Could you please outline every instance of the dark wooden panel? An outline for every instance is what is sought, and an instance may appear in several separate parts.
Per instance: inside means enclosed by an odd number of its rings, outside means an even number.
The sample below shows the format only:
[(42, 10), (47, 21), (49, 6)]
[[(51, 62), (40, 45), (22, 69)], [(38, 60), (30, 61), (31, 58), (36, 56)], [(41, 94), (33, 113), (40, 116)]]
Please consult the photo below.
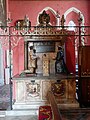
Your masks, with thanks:
[(81, 53), (81, 75), (90, 75), (90, 46), (84, 46), (83, 48), (82, 46)]
[(80, 74), (79, 78), (80, 77), (78, 82), (79, 84), (79, 101), (81, 106), (90, 107), (90, 46), (82, 46), (84, 47), (80, 47), (79, 51), (80, 49), (79, 54), (79, 76)]

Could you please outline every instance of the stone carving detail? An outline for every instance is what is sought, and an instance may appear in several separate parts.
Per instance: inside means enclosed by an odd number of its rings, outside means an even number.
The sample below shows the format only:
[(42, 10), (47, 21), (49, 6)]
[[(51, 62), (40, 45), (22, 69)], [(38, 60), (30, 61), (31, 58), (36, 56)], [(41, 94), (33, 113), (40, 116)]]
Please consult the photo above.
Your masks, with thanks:
[(49, 76), (49, 70), (50, 72), (49, 68), (50, 70), (49, 65), (49, 58), (47, 54), (44, 54), (43, 57), (43, 76)]
[[(47, 80), (43, 80), (42, 83), (42, 100), (47, 100), (47, 94), (50, 89), (51, 91), (51, 81), (50, 81), (46, 79)], [(52, 79), (52, 81), (53, 81), (53, 80)]]
[(63, 96), (64, 95), (66, 90), (65, 89), (65, 82), (61, 81), (57, 81), (59, 82), (52, 83), (51, 88), (52, 91), (55, 96)]
[(42, 14), (39, 15), (39, 24), (40, 22), (39, 26), (51, 26), (49, 25), (50, 19), (49, 13), (48, 15), (45, 10), (44, 10)]
[(40, 84), (35, 82), (27, 82), (26, 85), (26, 91), (27, 97), (38, 98), (40, 97)]

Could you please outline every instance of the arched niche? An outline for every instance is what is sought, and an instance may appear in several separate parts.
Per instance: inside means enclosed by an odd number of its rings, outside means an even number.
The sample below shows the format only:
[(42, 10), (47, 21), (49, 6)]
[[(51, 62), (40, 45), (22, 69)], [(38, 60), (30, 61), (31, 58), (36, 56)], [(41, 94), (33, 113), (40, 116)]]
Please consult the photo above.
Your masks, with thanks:
[(37, 24), (39, 24), (39, 19), (38, 19), (40, 14), (45, 10), (48, 15), (49, 13), (50, 19), (50, 24), (54, 26), (56, 26), (57, 22), (56, 13), (52, 8), (48, 7), (45, 8), (38, 14), (37, 19)]
[(72, 19), (70, 22), (69, 20), (68, 26), (69, 26), (68, 30), (71, 31), (75, 31), (75, 27), (73, 26), (77, 26), (76, 25)]
[[(81, 11), (74, 7), (72, 7), (68, 9), (64, 14), (64, 16), (66, 20), (66, 27), (68, 25), (69, 26), (70, 21), (74, 21), (73, 22), (77, 27), (79, 24), (79, 20), (78, 22), (79, 17), (83, 18), (82, 19), (82, 23), (81, 26), (84, 26), (84, 22), (85, 22), (84, 16)], [(79, 38), (78, 36), (76, 40), (75, 38), (75, 44), (74, 42), (75, 50), (75, 56), (76, 64), (77, 64), (78, 50), (77, 52), (79, 43)], [(82, 36), (81, 38), (82, 42), (82, 44), (84, 44), (84, 40)], [(84, 29), (82, 29), (83, 31), (84, 33)], [(83, 34), (82, 32), (81, 34)], [(73, 29), (73, 31), (74, 31), (74, 30)], [(79, 15), (80, 15), (80, 16), (79, 16)]]
[[(68, 20), (69, 18), (68, 17), (71, 13), (73, 17), (74, 14), (74, 17), (76, 13), (77, 19), (79, 16), (79, 12), (82, 18), (82, 25), (84, 25), (85, 20), (84, 16), (81, 11), (74, 7), (72, 7), (68, 9), (64, 14), (65, 19), (68, 21), (66, 21), (66, 25), (70, 20)], [(73, 18), (76, 19), (75, 17)], [(78, 19), (77, 20), (78, 23)], [(76, 24), (76, 23), (75, 22), (75, 24)]]
[(66, 25), (68, 25), (71, 20), (75, 23), (76, 26), (78, 26), (79, 22), (78, 23), (79, 15), (79, 14), (73, 11), (71, 11), (71, 12), (67, 14), (66, 19)]

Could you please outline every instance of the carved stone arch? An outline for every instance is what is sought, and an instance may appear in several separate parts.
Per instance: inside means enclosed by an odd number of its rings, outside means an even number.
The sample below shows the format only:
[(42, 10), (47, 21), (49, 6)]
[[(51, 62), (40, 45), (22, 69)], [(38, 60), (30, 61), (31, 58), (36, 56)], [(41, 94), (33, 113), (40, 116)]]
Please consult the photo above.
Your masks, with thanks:
[[(41, 9), (41, 13), (40, 11), (37, 17), (37, 24), (39, 24), (39, 19), (38, 19), (40, 14), (45, 10), (46, 12), (50, 11), (52, 13), (54, 20), (53, 22), (57, 22), (57, 19), (56, 14), (57, 14), (55, 10), (54, 11), (51, 7), (48, 7), (44, 8), (42, 11)], [(50, 19), (50, 24), (53, 25), (53, 24), (51, 21)], [(55, 23), (54, 23), (55, 26), (57, 24)], [(49, 13), (48, 12), (48, 14), (49, 14)]]
[[(75, 12), (78, 16), (79, 14), (79, 12), (82, 18), (82, 22), (81, 26), (84, 26), (85, 22), (85, 20), (84, 16), (80, 10), (74, 7), (72, 7), (68, 9), (64, 14), (65, 20), (67, 16), (72, 12)], [(83, 46), (84, 45), (84, 41), (83, 37), (81, 37), (82, 41)], [(81, 30), (83, 31), (81, 34), (85, 33), (84, 32), (84, 29)], [(77, 20), (78, 22), (78, 19)]]
[[(78, 16), (79, 14), (79, 12), (82, 18), (82, 25), (83, 27), (85, 23), (85, 19), (84, 16), (80, 10), (74, 7), (72, 7), (68, 9), (64, 14), (65, 19), (66, 19), (68, 15), (72, 12), (75, 12)], [(77, 62), (77, 55), (78, 57), (77, 53), (78, 55), (78, 50), (77, 52), (78, 48), (77, 45), (78, 47), (78, 42), (76, 38), (75, 42), (76, 46), (75, 47), (75, 57)], [(82, 36), (81, 38), (83, 46), (84, 44), (84, 40)], [(83, 31), (84, 34), (84, 29), (82, 29)], [(78, 18), (77, 21), (78, 23)], [(71, 18), (71, 20), (72, 20), (72, 19)], [(81, 32), (81, 34), (82, 34), (82, 33)], [(76, 62), (76, 64), (77, 64), (77, 63)]]
[(70, 12), (74, 12), (78, 14), (81, 13), (82, 21), (82, 25), (84, 25), (85, 21), (85, 20), (84, 16), (81, 11), (74, 7), (70, 7), (72, 8), (69, 8), (64, 14), (65, 19)]

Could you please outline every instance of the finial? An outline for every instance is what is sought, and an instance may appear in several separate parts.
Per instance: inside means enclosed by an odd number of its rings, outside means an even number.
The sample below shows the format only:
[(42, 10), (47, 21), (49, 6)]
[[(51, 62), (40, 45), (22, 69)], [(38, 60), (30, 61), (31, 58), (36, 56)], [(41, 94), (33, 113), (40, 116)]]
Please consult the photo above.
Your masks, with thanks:
[(80, 11), (78, 15), (79, 16), (78, 21), (81, 26), (81, 24), (83, 19), (82, 19)]
[(61, 21), (61, 27), (64, 28), (65, 19), (63, 14), (62, 16)]

